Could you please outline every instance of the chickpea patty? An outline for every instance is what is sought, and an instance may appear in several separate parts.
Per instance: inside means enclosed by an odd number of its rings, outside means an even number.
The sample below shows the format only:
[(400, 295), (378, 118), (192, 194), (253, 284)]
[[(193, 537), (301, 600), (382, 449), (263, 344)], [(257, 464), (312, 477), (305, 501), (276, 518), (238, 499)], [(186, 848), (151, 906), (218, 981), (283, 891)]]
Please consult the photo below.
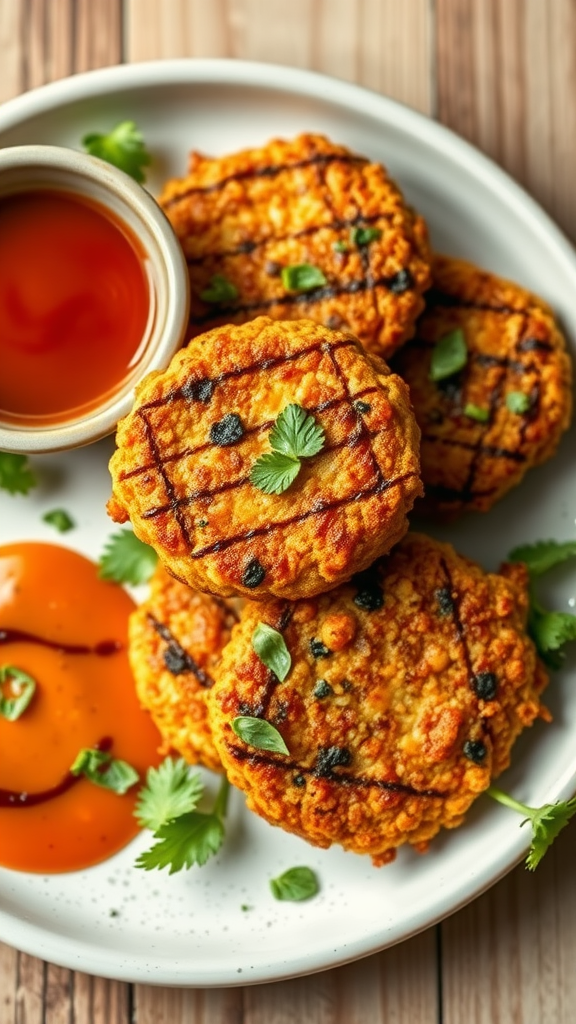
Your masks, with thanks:
[(140, 704), (149, 712), (162, 737), (165, 752), (176, 751), (191, 764), (200, 763), (213, 770), (221, 770), (220, 760), (213, 744), (207, 718), (206, 700), (223, 647), (229, 640), (232, 628), (238, 617), (234, 609), (223, 601), (194, 591), (173, 579), (159, 565), (151, 581), (150, 597), (129, 617), (129, 656)]
[[(248, 806), (266, 819), (324, 848), (335, 842), (354, 852), (370, 854), (376, 866), (393, 860), (398, 846), (407, 842), (422, 852), (441, 827), (457, 828), (474, 800), (509, 763), (511, 747), (518, 734), (538, 717), (549, 718), (538, 698), (547, 680), (525, 628), (527, 609), (527, 574), (523, 565), (505, 566), (500, 575), (486, 573), (446, 545), (417, 534), (408, 534), (394, 552), (348, 583), (316, 599), (291, 603), (276, 601), (263, 606), (247, 605), (224, 653), (208, 702), (213, 738), (230, 781), (246, 792)], [(254, 629), (262, 621), (283, 634), (293, 665), (282, 684), (262, 663), (251, 646)], [(243, 742), (231, 728), (236, 715), (268, 720), (281, 733), (290, 754), (269, 753)]]
[[(562, 335), (547, 304), (520, 287), (462, 261), (436, 255), (433, 264), (433, 287), (428, 294), (426, 311), (418, 322), (417, 337), (398, 354), (393, 367), (409, 384), (415, 414), (422, 432), (422, 472), (428, 506), (454, 513), (469, 509), (485, 511), (521, 480), (528, 469), (552, 457), (571, 416), (571, 364)], [(456, 329), (462, 331), (467, 350), (467, 362), (460, 371), (434, 383), (430, 378), (432, 354), (439, 342)]]
[[(409, 404), (407, 387), (379, 360), (365, 354), (352, 334), (329, 330), (307, 320), (280, 323), (263, 317), (246, 325), (220, 327), (200, 337), (175, 356), (166, 372), (152, 372), (137, 388), (134, 410), (118, 425), (117, 450), (112, 459), (113, 497), (108, 506), (113, 519), (123, 522), (129, 517), (139, 538), (154, 547), (170, 573), (191, 586), (223, 596), (239, 595), (261, 600), (272, 595), (296, 599), (326, 590), (366, 567), (401, 538), (407, 529), (406, 515), (421, 490), (419, 475), (419, 435)], [(266, 494), (249, 479), (257, 458), (270, 451), (270, 433), (280, 413), (290, 404), (300, 405), (324, 431), (324, 446), (314, 457), (303, 459), (297, 478), (282, 494)]]
[[(430, 284), (428, 239), (425, 222), (406, 205), (400, 192), (382, 167), (319, 135), (303, 135), (291, 141), (275, 140), (263, 147), (212, 160), (196, 152), (191, 154), (188, 177), (166, 183), (159, 201), (175, 229), (188, 262), (191, 284), (191, 335), (226, 322), (242, 323), (264, 313), (280, 320), (310, 318), (324, 325), (353, 330), (367, 350), (387, 357), (413, 333), (415, 319), (423, 307), (421, 294)], [(295, 280), (287, 285), (282, 272), (307, 263), (322, 275), (304, 285)]]

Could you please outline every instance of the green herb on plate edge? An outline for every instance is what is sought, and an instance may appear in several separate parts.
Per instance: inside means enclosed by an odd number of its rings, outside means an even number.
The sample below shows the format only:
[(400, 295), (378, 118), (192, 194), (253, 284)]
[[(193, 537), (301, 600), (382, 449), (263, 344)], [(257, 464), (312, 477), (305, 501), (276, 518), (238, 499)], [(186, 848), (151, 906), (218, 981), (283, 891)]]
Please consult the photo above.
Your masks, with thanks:
[(144, 140), (134, 121), (127, 120), (118, 123), (109, 133), (90, 133), (85, 135), (81, 141), (88, 154), (100, 158), (125, 172), (141, 185), (145, 180), (145, 175), (142, 168), (151, 163), (151, 158), (145, 147)]
[(486, 794), (498, 802), (516, 811), (524, 816), (521, 826), (529, 821), (532, 828), (532, 842), (525, 863), (527, 868), (533, 871), (538, 865), (558, 834), (565, 827), (576, 812), (576, 795), (567, 801), (562, 801), (552, 804), (546, 804), (539, 808), (533, 808), (515, 799), (495, 786), (491, 786), (486, 790)]
[(544, 574), (556, 566), (576, 556), (576, 541), (558, 542), (550, 540), (517, 547), (509, 555), (510, 561), (524, 563), (528, 570), (530, 582), (530, 604), (528, 618), (528, 631), (543, 661), (551, 668), (560, 668), (566, 654), (561, 649), (565, 643), (576, 639), (576, 616), (567, 612), (548, 611), (541, 603), (536, 595), (536, 581)]
[(75, 527), (75, 523), (66, 510), (60, 508), (49, 511), (42, 516), (42, 521), (54, 527), (58, 532), (62, 533), (67, 532)]
[(37, 477), (30, 467), (26, 456), (14, 453), (0, 452), (0, 488), (13, 495), (20, 494), (27, 494), (33, 488), (37, 486)]

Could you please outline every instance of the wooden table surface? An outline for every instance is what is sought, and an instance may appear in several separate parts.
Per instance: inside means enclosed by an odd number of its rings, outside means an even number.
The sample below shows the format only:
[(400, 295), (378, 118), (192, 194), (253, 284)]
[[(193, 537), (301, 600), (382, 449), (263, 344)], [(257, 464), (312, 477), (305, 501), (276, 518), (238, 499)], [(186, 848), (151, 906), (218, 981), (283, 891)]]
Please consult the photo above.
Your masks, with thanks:
[[(576, 0), (0, 0), (0, 102), (56, 78), (116, 62), (187, 56), (243, 58), (310, 68), (367, 86), (438, 118), (492, 156), (532, 193), (574, 239), (576, 233)], [(573, 867), (576, 821), (561, 836), (534, 876), (519, 867), (475, 903), (408, 942), (349, 966), (292, 982), (222, 990), (175, 990), (110, 982), (53, 966), (0, 944), (0, 1024), (404, 1024), (573, 1024), (576, 1019), (576, 872)]]

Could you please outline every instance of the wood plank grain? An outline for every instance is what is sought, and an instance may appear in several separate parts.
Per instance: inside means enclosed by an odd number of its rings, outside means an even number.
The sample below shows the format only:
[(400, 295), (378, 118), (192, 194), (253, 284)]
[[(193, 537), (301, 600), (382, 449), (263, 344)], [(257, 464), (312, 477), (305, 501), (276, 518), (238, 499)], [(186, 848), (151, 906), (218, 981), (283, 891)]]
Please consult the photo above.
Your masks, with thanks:
[(561, 835), (533, 875), (521, 866), (484, 896), (443, 924), (443, 1024), (546, 1024), (573, 1024), (576, 1001), (576, 975), (573, 966), (576, 961), (576, 876), (573, 869), (576, 824), (572, 823)]
[(232, 989), (193, 990), (158, 988), (136, 984), (134, 1003), (134, 1024), (243, 1024), (243, 989)]
[(73, 1007), (73, 1014), (71, 1024), (137, 1024), (136, 1020), (132, 1020), (130, 1010), (130, 986), (117, 982), (90, 976), (76, 971), (72, 977)]
[(528, 189), (572, 236), (576, 238), (576, 194), (572, 182), (576, 153), (576, 104), (568, 99), (576, 93), (576, 6), (572, 0), (557, 0), (552, 4), (535, 0), (436, 0), (438, 108), (439, 119), (483, 149)]

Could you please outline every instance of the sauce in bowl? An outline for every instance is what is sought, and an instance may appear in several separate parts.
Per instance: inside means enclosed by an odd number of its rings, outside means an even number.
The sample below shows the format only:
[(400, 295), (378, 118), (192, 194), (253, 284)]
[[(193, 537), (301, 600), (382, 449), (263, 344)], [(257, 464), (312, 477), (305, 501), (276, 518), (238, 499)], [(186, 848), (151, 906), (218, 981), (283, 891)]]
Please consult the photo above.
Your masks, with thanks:
[(152, 298), (144, 251), (131, 231), (100, 204), (79, 194), (51, 189), (39, 189), (5, 195), (0, 200), (0, 416), (6, 422), (41, 425), (69, 419), (89, 411), (120, 387), (138, 364), (149, 335)]
[(138, 705), (127, 656), (127, 619), (135, 604), (121, 587), (98, 578), (96, 566), (83, 556), (57, 545), (28, 542), (0, 546), (0, 665), (16, 667), (36, 680), (36, 689), (28, 707), (15, 722), (0, 716), (0, 865), (32, 872), (58, 872), (80, 869), (103, 860), (124, 846), (139, 830), (133, 814), (138, 784), (122, 796), (70, 774), (69, 769), (82, 748), (97, 748), (131, 764), (143, 779), (148, 766), (158, 764), (160, 736), (146, 713)]

